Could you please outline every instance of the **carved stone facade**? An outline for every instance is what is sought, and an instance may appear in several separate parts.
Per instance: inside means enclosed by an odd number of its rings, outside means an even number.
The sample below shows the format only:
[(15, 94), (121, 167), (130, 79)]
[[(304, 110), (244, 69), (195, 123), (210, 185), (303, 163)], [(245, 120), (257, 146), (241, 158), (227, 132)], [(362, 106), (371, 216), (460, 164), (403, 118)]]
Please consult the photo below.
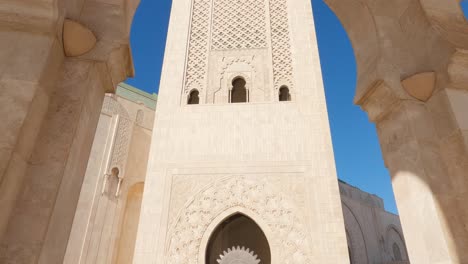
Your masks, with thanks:
[(154, 118), (155, 97), (125, 84), (120, 84), (116, 90), (116, 95), (106, 94), (102, 109), (76, 211), (66, 252), (63, 263), (75, 264), (80, 263), (131, 263), (136, 235), (143, 191), (152, 126)]
[(291, 90), (293, 86), (293, 64), (291, 52), (290, 26), (288, 18), (288, 7), (287, 0), (241, 0), (237, 1), (221, 0), (193, 0), (193, 9), (191, 13), (190, 39), (182, 100), (181, 104), (186, 104), (188, 94), (195, 89), (201, 93), (201, 103), (214, 104), (224, 104), (230, 102), (229, 95), (232, 88), (232, 82), (235, 77), (249, 78), (249, 84), (247, 88), (249, 95), (248, 102), (260, 102), (277, 101), (278, 89), (284, 85)]
[[(210, 236), (209, 226), (216, 222), (217, 217), (232, 208), (236, 208), (246, 215), (253, 214), (252, 219), (266, 223), (268, 230), (267, 237), (271, 244), (273, 254), (276, 259), (282, 259), (284, 263), (310, 263), (311, 261), (307, 243), (310, 239), (305, 227), (305, 221), (299, 209), (294, 207), (287, 195), (283, 194), (266, 182), (266, 178), (260, 180), (239, 175), (235, 175), (215, 180), (198, 193), (191, 194), (185, 193), (189, 199), (180, 210), (180, 214), (171, 221), (168, 233), (168, 249), (169, 263), (189, 263), (197, 264), (205, 262), (202, 252), (206, 251), (206, 245), (202, 245), (204, 236)], [(179, 211), (175, 205), (171, 205), (170, 211)]]
[[(162, 101), (156, 121), (138, 241), (135, 263), (164, 263), (169, 214), (168, 205), (174, 200), (185, 200), (171, 194), (173, 175), (188, 168), (189, 174), (200, 173), (199, 181), (214, 180), (220, 175), (257, 175), (295, 172), (307, 180), (302, 185), (311, 189), (308, 197), (288, 197), (306, 213), (308, 231), (321, 242), (308, 244), (317, 263), (347, 263), (346, 238), (338, 195), (320, 69), (309, 0), (284, 0), (286, 8), (273, 9), (272, 2), (266, 2), (266, 50), (210, 50), (212, 1), (174, 0), (161, 89)], [(1, 115), (0, 168), (0, 263), (61, 263), (65, 253), (105, 91), (112, 92), (118, 83), (133, 74), (129, 43), (129, 31), (138, 0), (109, 1), (51, 0), (8, 0), (0, 2), (0, 58)], [(357, 66), (357, 86), (355, 102), (363, 107), (377, 126), (386, 165), (390, 171), (412, 263), (468, 263), (468, 211), (467, 176), (468, 166), (467, 77), (468, 23), (457, 0), (440, 1), (436, 0), (324, 0), (341, 21), (353, 45)], [(227, 105), (231, 82), (218, 75), (226, 58), (250, 57), (251, 66), (240, 62), (229, 70), (247, 78), (251, 71), (251, 104)], [(272, 11), (276, 10), (285, 10), (289, 28), (289, 42), (291, 63), (285, 70), (275, 71)], [(279, 84), (276, 78), (291, 69), (292, 102), (277, 105), (274, 93)], [(202, 106), (185, 107), (186, 95), (189, 89), (200, 89)], [(80, 31), (64, 29), (64, 21), (73, 21), (83, 26)], [(426, 73), (435, 77), (422, 82), (405, 82)], [(92, 33), (84, 43), (72, 42), (85, 32)], [(296, 194), (282, 183), (277, 183), (285, 194)], [(227, 91), (217, 100), (213, 94), (221, 89)], [(205, 19), (191, 19), (196, 15)]]
[[(171, 264), (206, 264), (207, 242), (220, 222), (236, 212), (255, 220), (261, 230), (265, 233), (273, 259), (282, 259), (284, 264), (313, 263), (308, 243), (314, 240), (307, 228), (310, 217), (301, 209), (310, 189), (300, 184), (306, 180), (300, 175), (301, 169), (293, 173), (272, 170), (254, 175), (240, 172), (228, 175), (219, 171), (209, 173), (201, 171), (195, 174), (193, 169), (174, 170), (170, 192), (174, 195), (168, 208), (169, 221), (164, 249)], [(77, 210), (66, 256), (65, 263), (93, 263), (97, 264), (128, 263), (132, 262), (143, 187), (145, 183), (144, 170), (149, 158), (147, 146), (151, 140), (149, 128), (154, 114), (153, 109), (141, 104), (141, 97), (129, 96), (128, 90), (134, 94), (139, 91), (122, 84), (115, 96), (106, 96)], [(349, 252), (353, 264), (409, 264), (403, 233), (398, 216), (385, 211), (382, 199), (340, 181), (339, 188)], [(128, 166), (129, 170), (120, 172), (123, 179), (121, 195), (115, 197), (116, 179), (108, 179), (107, 189), (103, 190), (105, 171), (110, 171), (113, 163), (105, 164), (106, 160), (120, 154), (111, 149), (119, 143), (117, 135), (130, 130), (132, 134), (131, 143), (124, 154), (127, 159), (119, 168)], [(265, 262), (256, 256), (255, 252), (241, 244), (235, 245), (215, 253), (219, 264), (229, 263), (256, 264)], [(131, 126), (127, 128), (116, 123), (115, 115), (128, 120)], [(139, 119), (143, 121), (139, 124), (135, 121)], [(134, 199), (136, 193), (140, 199)]]

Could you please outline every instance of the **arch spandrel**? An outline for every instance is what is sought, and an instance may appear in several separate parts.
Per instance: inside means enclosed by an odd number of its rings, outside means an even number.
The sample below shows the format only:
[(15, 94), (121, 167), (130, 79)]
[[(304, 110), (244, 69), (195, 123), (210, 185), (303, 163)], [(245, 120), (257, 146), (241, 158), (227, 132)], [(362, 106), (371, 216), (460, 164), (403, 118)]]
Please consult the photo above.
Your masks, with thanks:
[(175, 264), (179, 263), (190, 264), (204, 264), (203, 255), (205, 251), (209, 235), (221, 220), (236, 212), (243, 212), (260, 226), (268, 240), (272, 254), (272, 264), (306, 264), (311, 263), (309, 251), (309, 238), (301, 215), (288, 198), (269, 186), (266, 180), (255, 180), (242, 177), (232, 177), (215, 182), (191, 198), (179, 213), (178, 217), (171, 223), (166, 242), (167, 263)]

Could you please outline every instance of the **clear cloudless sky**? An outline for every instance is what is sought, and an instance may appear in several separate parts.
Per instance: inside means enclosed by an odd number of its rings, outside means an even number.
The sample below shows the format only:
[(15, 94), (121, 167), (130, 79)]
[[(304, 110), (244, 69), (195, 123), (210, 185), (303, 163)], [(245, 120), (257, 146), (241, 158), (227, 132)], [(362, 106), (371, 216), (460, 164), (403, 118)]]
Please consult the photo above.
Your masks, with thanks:
[[(349, 40), (338, 19), (322, 0), (312, 0), (314, 16), (324, 81), (338, 175), (340, 179), (365, 191), (378, 195), (384, 199), (386, 208), (389, 212), (397, 213), (389, 174), (384, 165), (375, 127), (368, 120), (366, 114), (358, 107), (352, 104), (356, 85), (356, 66), (353, 51)], [(142, 0), (135, 15), (131, 35), (131, 41), (136, 77), (125, 81), (129, 84), (151, 93), (157, 92), (159, 84), (171, 6), (171, 0)], [(462, 6), (465, 12), (468, 11), (468, 1), (463, 1)]]

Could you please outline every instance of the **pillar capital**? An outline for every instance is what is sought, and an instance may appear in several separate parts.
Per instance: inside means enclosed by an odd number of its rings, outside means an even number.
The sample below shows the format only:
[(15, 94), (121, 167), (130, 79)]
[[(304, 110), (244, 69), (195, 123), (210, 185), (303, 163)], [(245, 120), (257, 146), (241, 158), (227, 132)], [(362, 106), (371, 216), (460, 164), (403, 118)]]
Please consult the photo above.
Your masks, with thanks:
[(361, 106), (362, 109), (368, 113), (369, 119), (373, 122), (377, 122), (384, 118), (393, 108), (397, 107), (400, 101), (399, 96), (395, 92), (385, 81), (381, 80), (376, 80), (371, 86), (368, 90), (356, 103), (356, 104)]

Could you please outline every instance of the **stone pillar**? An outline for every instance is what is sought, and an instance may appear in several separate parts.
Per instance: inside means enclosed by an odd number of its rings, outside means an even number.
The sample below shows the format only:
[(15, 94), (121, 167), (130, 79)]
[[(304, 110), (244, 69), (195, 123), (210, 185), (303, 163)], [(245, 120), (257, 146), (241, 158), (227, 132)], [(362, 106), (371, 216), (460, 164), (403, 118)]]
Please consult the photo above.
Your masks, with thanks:
[[(29, 18), (25, 16), (21, 22), (15, 20), (15, 16), (1, 15), (5, 10), (0, 7), (0, 115), (2, 119), (0, 129), (0, 185), (0, 237), (4, 233), (25, 173), (29, 157), (34, 147), (42, 121), (47, 111), (50, 95), (55, 85), (58, 70), (63, 60), (63, 53), (60, 41), (54, 34), (55, 28), (40, 27), (46, 19), (35, 21), (35, 27), (27, 28), (32, 31), (16, 30), (16, 27), (24, 27)], [(17, 1), (13, 1), (10, 6), (15, 6)], [(29, 7), (34, 11), (34, 4)], [(3, 19), (12, 20), (4, 23)]]
[[(468, 106), (468, 100), (462, 96), (466, 91), (447, 89), (441, 89), (428, 96), (426, 102), (410, 97), (402, 99), (384, 82), (379, 82), (359, 103), (368, 113), (371, 120), (376, 123), (385, 162), (391, 174), (396, 199), (407, 243), (410, 260), (414, 264), (437, 263), (464, 263), (468, 260), (466, 253), (468, 233), (466, 227), (466, 204), (468, 200), (466, 184), (467, 158), (466, 137), (463, 139), (463, 130), (456, 118), (458, 113), (462, 113), (462, 105)], [(458, 100), (458, 108), (453, 106), (454, 100)], [(454, 92), (458, 96), (451, 96)]]
[[(118, 16), (89, 16), (88, 20), (97, 17), (105, 22), (94, 20), (87, 23), (100, 25), (98, 32), (99, 40), (106, 41), (93, 48), (93, 31), (78, 23), (70, 23), (64, 27), (64, 13), (55, 0), (33, 1), (8, 0), (0, 4), (0, 55), (0, 113), (2, 117), (0, 148), (0, 263), (62, 263), (88, 157), (102, 103), (104, 93), (113, 91), (116, 85), (133, 73), (131, 58), (129, 51), (127, 31), (120, 29), (126, 27), (124, 8), (117, 5), (98, 5), (87, 2), (87, 11), (91, 13), (103, 13), (99, 10), (122, 9)], [(88, 35), (88, 41), (76, 46), (83, 37)], [(119, 23), (119, 27), (107, 27)], [(64, 51), (70, 57), (64, 58)], [(83, 11), (82, 15), (86, 18), (87, 13)]]
[(2, 249), (0, 262), (7, 263), (39, 263), (59, 263), (65, 248), (80, 188), (101, 106), (104, 92), (96, 62), (67, 59), (63, 64), (56, 90), (51, 94), (50, 103), (43, 122), (39, 130), (39, 136), (25, 171), (24, 182), (9, 220), (8, 227), (1, 243)]

